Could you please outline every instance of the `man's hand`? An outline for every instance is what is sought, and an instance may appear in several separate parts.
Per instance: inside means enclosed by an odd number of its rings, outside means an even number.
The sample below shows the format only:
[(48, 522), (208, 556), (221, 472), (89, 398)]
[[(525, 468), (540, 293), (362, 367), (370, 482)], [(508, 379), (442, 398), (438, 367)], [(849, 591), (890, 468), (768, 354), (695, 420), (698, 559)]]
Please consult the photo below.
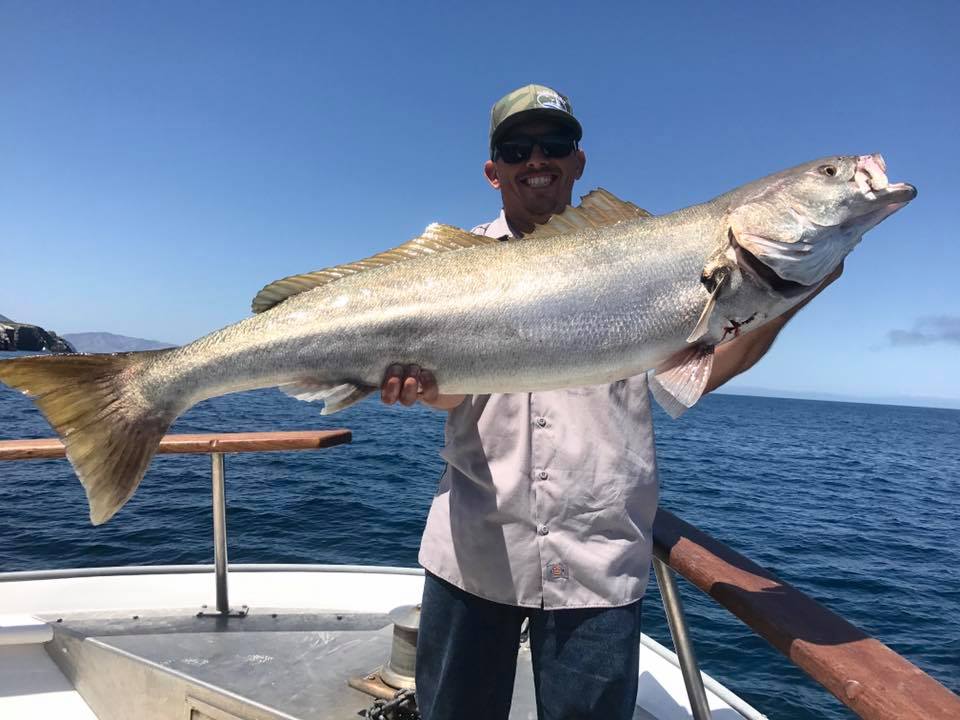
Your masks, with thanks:
[(711, 375), (704, 390), (704, 394), (712, 391), (734, 377), (750, 368), (766, 354), (780, 331), (795, 314), (841, 275), (843, 271), (843, 261), (821, 282), (814, 292), (798, 304), (778, 317), (773, 319), (760, 328), (716, 347)]
[(435, 409), (448, 410), (462, 403), (466, 395), (443, 395), (439, 393), (435, 378), (430, 370), (425, 370), (416, 365), (393, 364), (387, 369), (381, 387), (381, 401), (386, 404), (393, 404), (399, 401), (404, 406), (413, 406), (418, 400)]

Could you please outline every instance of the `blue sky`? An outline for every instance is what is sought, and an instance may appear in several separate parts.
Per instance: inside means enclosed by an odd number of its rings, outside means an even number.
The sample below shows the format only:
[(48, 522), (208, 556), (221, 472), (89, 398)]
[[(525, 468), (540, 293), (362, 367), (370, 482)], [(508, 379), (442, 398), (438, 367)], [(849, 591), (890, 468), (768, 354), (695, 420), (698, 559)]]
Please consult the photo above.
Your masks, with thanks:
[(255, 291), (277, 277), (347, 261), (405, 242), (433, 220), (469, 227), (498, 213), (498, 196), (481, 177), (490, 105), (502, 94), (529, 81), (553, 85), (569, 95), (584, 126), (588, 164), (578, 195), (599, 185), (658, 214), (699, 202), (759, 176), (823, 155), (883, 152), (891, 179), (916, 184), (918, 200), (868, 234), (847, 261), (845, 275), (792, 322), (763, 362), (730, 386), (879, 398), (938, 397), (960, 405), (960, 245), (957, 241), (958, 115), (960, 5), (953, 3), (715, 3), (531, 4), (489, 2), (467, 8), (454, 3), (1, 2), (0, 25), (0, 313), (63, 333), (99, 330), (182, 343), (246, 316)]

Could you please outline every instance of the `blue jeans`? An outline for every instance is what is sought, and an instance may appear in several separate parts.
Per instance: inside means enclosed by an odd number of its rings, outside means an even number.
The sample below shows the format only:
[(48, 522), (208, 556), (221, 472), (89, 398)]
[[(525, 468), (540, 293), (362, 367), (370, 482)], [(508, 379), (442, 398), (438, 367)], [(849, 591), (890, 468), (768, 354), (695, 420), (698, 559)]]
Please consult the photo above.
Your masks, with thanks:
[(522, 620), (528, 616), (538, 716), (540, 720), (628, 720), (633, 717), (638, 683), (641, 601), (623, 607), (559, 610), (530, 609), (500, 604), (470, 594), (426, 572), (419, 631), (416, 666), (417, 700), (423, 720), (507, 720), (510, 711)]

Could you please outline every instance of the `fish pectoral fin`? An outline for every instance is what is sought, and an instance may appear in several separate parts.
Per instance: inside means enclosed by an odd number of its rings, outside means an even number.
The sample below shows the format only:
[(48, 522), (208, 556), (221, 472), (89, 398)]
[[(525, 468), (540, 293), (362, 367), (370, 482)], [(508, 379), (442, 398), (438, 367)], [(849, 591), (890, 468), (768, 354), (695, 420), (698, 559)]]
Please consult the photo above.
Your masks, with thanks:
[(709, 293), (708, 299), (694, 328), (686, 339), (687, 343), (693, 343), (699, 340), (708, 332), (710, 318), (722, 292), (725, 296), (739, 288), (742, 281), (742, 276), (736, 262), (735, 257), (730, 249), (723, 248), (711, 258), (704, 268), (701, 275), (701, 282)]
[(358, 402), (376, 390), (374, 386), (349, 382), (328, 382), (308, 379), (278, 386), (281, 391), (297, 399), (309, 402), (321, 401), (325, 404), (320, 414), (329, 415), (344, 409)]
[(535, 228), (532, 233), (524, 235), (524, 239), (541, 239), (578, 231), (588, 228), (598, 228), (641, 217), (649, 217), (650, 213), (629, 202), (621, 200), (603, 188), (597, 188), (581, 198), (581, 204), (577, 207), (568, 206), (562, 213), (552, 216), (548, 222)]
[(301, 274), (289, 276), (273, 282), (262, 288), (252, 302), (253, 313), (264, 312), (290, 297), (313, 289), (350, 275), (428, 255), (483, 245), (496, 244), (498, 239), (474, 234), (452, 226), (434, 223), (427, 227), (421, 235), (399, 246), (358, 261)]
[(716, 298), (719, 288), (719, 284), (710, 295), (694, 329), (686, 339), (686, 342), (691, 343), (695, 342), (705, 335), (709, 329), (709, 323), (712, 312), (716, 304)]
[(696, 345), (687, 348), (675, 354), (655, 369), (655, 373), (650, 379), (650, 387), (655, 399), (672, 418), (676, 418), (696, 403), (702, 395), (712, 370), (714, 355), (714, 346)]

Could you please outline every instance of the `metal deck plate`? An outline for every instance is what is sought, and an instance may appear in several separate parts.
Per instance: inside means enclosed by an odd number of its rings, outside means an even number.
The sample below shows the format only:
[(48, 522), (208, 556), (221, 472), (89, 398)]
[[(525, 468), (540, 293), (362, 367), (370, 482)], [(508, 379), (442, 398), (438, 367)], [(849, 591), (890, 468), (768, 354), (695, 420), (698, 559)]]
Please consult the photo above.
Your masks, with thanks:
[[(354, 720), (360, 710), (370, 706), (373, 699), (347, 686), (348, 677), (365, 675), (381, 666), (389, 656), (393, 632), (386, 615), (259, 612), (243, 618), (198, 618), (193, 615), (83, 616), (54, 618), (55, 636), (47, 650), (101, 720), (136, 718), (143, 720), (187, 720), (212, 716), (190, 708), (189, 697), (222, 710), (224, 718), (247, 720)], [(511, 719), (536, 718), (529, 652), (520, 651)]]

